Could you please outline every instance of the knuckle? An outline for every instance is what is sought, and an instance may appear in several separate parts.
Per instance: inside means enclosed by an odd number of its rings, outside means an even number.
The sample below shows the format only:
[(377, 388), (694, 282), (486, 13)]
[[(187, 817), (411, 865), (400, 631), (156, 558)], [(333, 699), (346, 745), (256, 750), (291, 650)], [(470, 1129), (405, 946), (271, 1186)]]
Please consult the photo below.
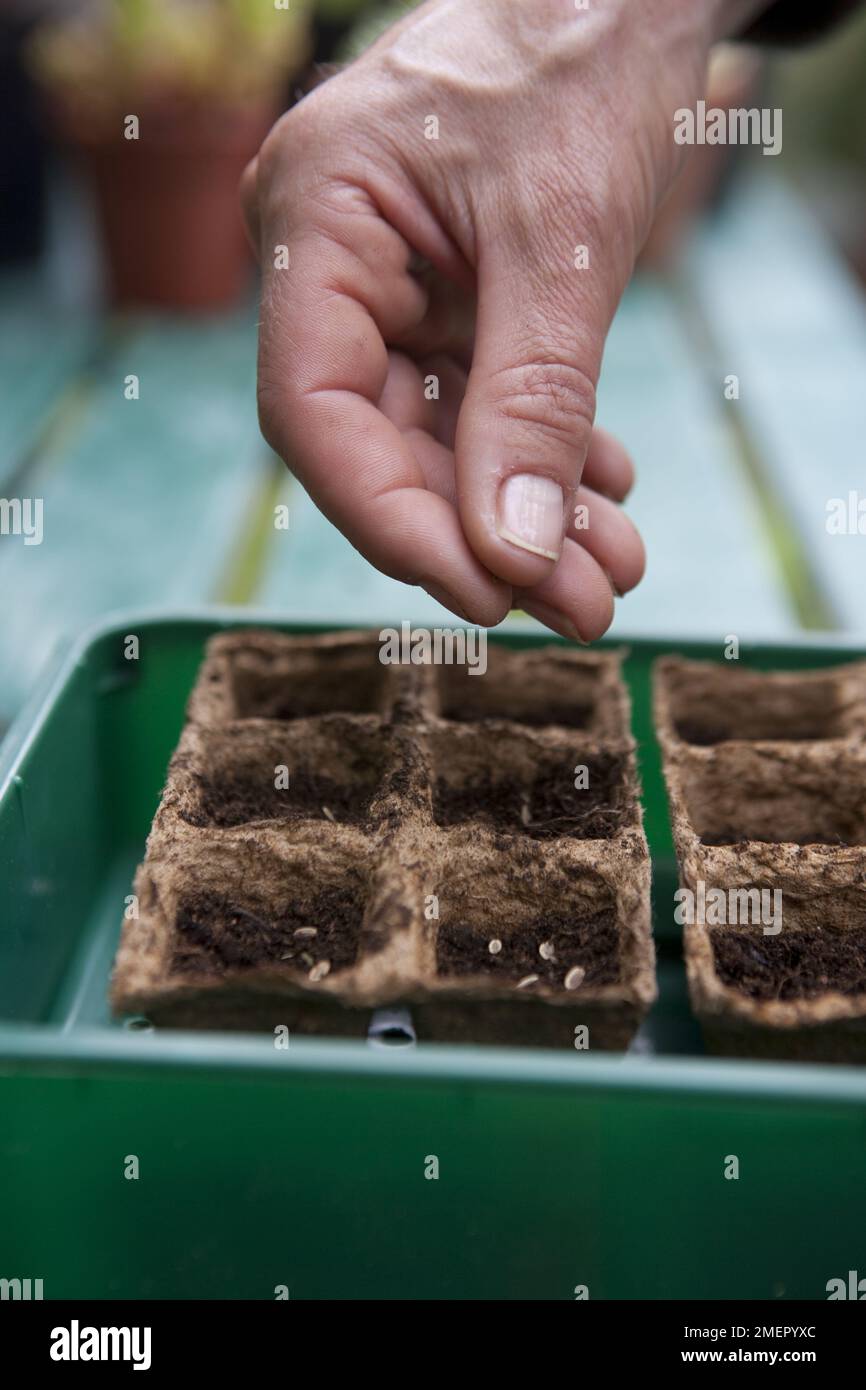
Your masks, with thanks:
[(534, 432), (541, 430), (553, 443), (573, 449), (575, 444), (587, 444), (595, 415), (596, 393), (591, 376), (579, 366), (551, 356), (538, 356), (533, 360), (500, 370), (493, 379), (493, 404), (505, 418)]
[(257, 161), (257, 177), (259, 188), (270, 183), (284, 163), (286, 146), (291, 139), (288, 127), (294, 112), (287, 112), (273, 125), (260, 146)]
[(332, 149), (333, 135), (333, 121), (329, 103), (308, 106), (308, 98), (286, 112), (278, 119), (264, 139), (258, 152), (257, 179), (259, 197), (266, 202), (268, 194), (282, 190), (287, 183), (294, 183), (320, 168), (322, 161), (322, 151)]

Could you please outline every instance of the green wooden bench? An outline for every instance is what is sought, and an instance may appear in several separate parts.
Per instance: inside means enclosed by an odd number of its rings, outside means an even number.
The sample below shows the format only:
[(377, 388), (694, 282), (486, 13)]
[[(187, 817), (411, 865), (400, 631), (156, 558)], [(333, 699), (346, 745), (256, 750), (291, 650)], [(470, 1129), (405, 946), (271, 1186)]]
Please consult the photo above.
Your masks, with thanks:
[[(254, 402), (255, 323), (252, 311), (212, 324), (157, 318), (102, 322), (59, 314), (36, 281), (0, 282), (0, 496), (43, 499), (43, 544), (26, 546), (21, 536), (0, 536), (0, 725), (12, 717), (55, 647), (106, 612), (132, 607), (182, 607), (214, 601), (250, 604), (293, 617), (364, 625), (410, 619), (430, 624), (452, 620), (428, 595), (379, 576), (334, 530), (267, 450), (258, 433)], [(859, 455), (866, 432), (866, 309), (860, 295), (793, 195), (781, 182), (741, 186), (721, 220), (702, 234), (675, 280), (637, 279), (629, 289), (611, 334), (600, 390), (599, 419), (626, 440), (640, 468), (631, 509), (648, 542), (649, 566), (645, 584), (619, 604), (615, 633), (757, 638), (787, 637), (807, 626), (866, 633), (861, 607), (866, 537), (829, 535), (826, 504), (863, 484)], [(274, 507), (284, 501), (290, 508), (290, 530), (274, 527)], [(724, 383), (739, 378), (739, 399), (727, 399)], [(127, 380), (138, 377), (139, 399), (128, 399)]]
[[(0, 275), (0, 490), (8, 496), (19, 480), (24, 481), (28, 466), (44, 440), (53, 418), (71, 404), (71, 397), (79, 387), (98, 337), (94, 323), (80, 315), (53, 311), (46, 285), (41, 277)], [(50, 335), (46, 336), (46, 324), (50, 322)]]
[(866, 576), (866, 535), (828, 530), (828, 505), (853, 491), (866, 500), (863, 441), (866, 436), (866, 310), (863, 293), (830, 249), (805, 208), (780, 181), (757, 182), (727, 209), (711, 235), (698, 241), (686, 274), (687, 287), (697, 311), (710, 328), (716, 378), (735, 372), (742, 383), (737, 417), (749, 450), (751, 467), (783, 549), (789, 585), (800, 589), (801, 609), (810, 609), (814, 623), (862, 632), (866, 627), (862, 598)]

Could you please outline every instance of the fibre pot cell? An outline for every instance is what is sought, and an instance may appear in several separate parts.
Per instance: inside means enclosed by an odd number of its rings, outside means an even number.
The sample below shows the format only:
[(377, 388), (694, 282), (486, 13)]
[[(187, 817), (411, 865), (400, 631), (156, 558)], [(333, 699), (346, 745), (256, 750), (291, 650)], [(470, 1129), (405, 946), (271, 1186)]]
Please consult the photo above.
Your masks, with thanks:
[(806, 674), (753, 672), (730, 666), (665, 658), (655, 666), (655, 706), (680, 874), (680, 904), (690, 996), (710, 1050), (729, 1055), (851, 1062), (866, 1062), (866, 667), (859, 663)]
[(596, 1049), (624, 1049), (655, 997), (654, 955), (650, 931), (649, 861), (619, 653), (592, 655), (554, 648), (517, 653), (489, 644), (485, 673), (472, 675), (466, 665), (383, 665), (376, 635), (343, 633), (310, 639), (243, 631), (211, 640), (135, 885), (141, 916), (125, 923), (111, 990), (116, 1014), (143, 1014), (156, 1025), (365, 1035), (375, 1008), (409, 1007), (418, 1038)]

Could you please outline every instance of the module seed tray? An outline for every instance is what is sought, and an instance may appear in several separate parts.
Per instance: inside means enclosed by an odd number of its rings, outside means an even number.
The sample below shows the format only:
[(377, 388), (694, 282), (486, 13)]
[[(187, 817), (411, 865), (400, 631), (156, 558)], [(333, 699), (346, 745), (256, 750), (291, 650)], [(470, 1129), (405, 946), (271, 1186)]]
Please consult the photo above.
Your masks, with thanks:
[[(74, 645), (0, 748), (0, 1276), (43, 1279), (45, 1298), (274, 1298), (275, 1285), (300, 1298), (571, 1298), (585, 1284), (591, 1298), (825, 1298), (827, 1281), (862, 1265), (866, 1072), (862, 1068), (710, 1057), (689, 999), (674, 897), (679, 879), (650, 697), (653, 662), (666, 655), (720, 664), (718, 644), (637, 641), (580, 652), (544, 637), (491, 633), (488, 675), (456, 667), (410, 670), (370, 662), (363, 640), (249, 616), (264, 635), (237, 645), (237, 610), (186, 616), (123, 614)], [(571, 910), (545, 970), (532, 933), (508, 936), (504, 903), (522, 927), (543, 915), (548, 873), (629, 840), (640, 848), (632, 798), (626, 703), (630, 703), (651, 869), (658, 996), (625, 1051), (601, 1050), (598, 1018), (586, 1049), (518, 1040), (512, 981), (539, 975), (520, 1005), (534, 1029), (544, 1017), (571, 1026), (573, 1004), (545, 1000), (548, 964), (559, 989), (577, 915)], [(177, 801), (159, 814), (183, 844), (208, 846), (199, 894), (232, 884), (228, 900), (180, 903), (181, 872), (170, 878), (165, 942), (142, 954), (141, 1006), (164, 988), (166, 961), (193, 994), (226, 1000), (219, 950), (239, 953), (244, 1011), (265, 924), (278, 951), (279, 1009), (299, 1008), (287, 1042), (268, 1033), (176, 1028), (140, 1012), (110, 1017), (109, 984), (123, 922), (134, 927), (133, 883), (159, 803), (181, 738), (191, 761), (170, 774)], [(856, 699), (839, 686), (863, 652), (831, 640), (741, 649), (742, 674), (787, 671), (819, 692), (802, 723), (785, 730), (807, 758), (853, 748), (862, 726)], [(611, 827), (583, 802), (595, 840), (561, 834), (535, 776), (564, 752), (572, 769), (598, 756), (625, 757), (614, 778), (627, 814)], [(356, 922), (359, 955), (346, 965), (322, 923), (321, 955), (332, 967), (319, 981), (298, 954), (301, 897), (258, 897), (270, 864), (303, 877), (302, 848), (319, 868), (315, 888), (336, 894), (325, 917)], [(417, 1046), (381, 1046), (383, 1036), (408, 1037), (382, 992), (337, 1003), (333, 991), (376, 954), (370, 935), (379, 912), (403, 996), (413, 955), (396, 964), (393, 941), (424, 933), (424, 983), (409, 1003)], [(725, 713), (707, 697), (688, 706), (704, 723), (687, 745), (695, 754), (728, 756)], [(785, 713), (774, 707), (768, 729), (746, 695), (735, 714), (755, 758), (775, 739)], [(537, 898), (516, 900), (501, 871), (515, 853), (527, 857)], [(407, 929), (385, 910), (384, 884), (399, 849), (398, 905), (409, 896)], [(447, 865), (438, 921), (418, 918), (418, 895), (433, 892)], [(496, 887), (461, 876), (460, 846), (475, 852)], [(294, 645), (292, 679), (267, 639), (282, 633), (311, 641)], [(495, 971), (500, 1000), (477, 995), (478, 953)], [(742, 849), (736, 824), (716, 822), (715, 854)], [(273, 785), (279, 763), (295, 770), (296, 805)], [(403, 746), (421, 809), (394, 779)], [(549, 648), (543, 708), (528, 671)], [(492, 1029), (480, 1042), (426, 1041), (479, 1027)], [(830, 822), (808, 825), (801, 796), (784, 812), (830, 837)], [(405, 872), (409, 835), (419, 836), (419, 870)], [(499, 1046), (487, 1009), (507, 1011)], [(209, 643), (209, 674), (186, 709)], [(142, 892), (138, 925), (146, 932), (153, 908)], [(740, 1181), (725, 1180), (728, 1155), (739, 1155)], [(618, 941), (604, 968), (627, 960)], [(138, 635), (139, 659), (129, 661), (129, 633)], [(123, 1177), (134, 1153), (141, 1180)], [(251, 768), (272, 774), (249, 788)]]
[[(724, 663), (713, 664), (668, 658), (657, 663), (656, 709), (682, 886), (704, 905), (683, 931), (690, 995), (710, 1049), (732, 1055), (790, 1057), (816, 1061), (866, 1062), (866, 666), (862, 663), (807, 674), (755, 673)], [(717, 896), (707, 907), (708, 890)]]
[(384, 665), (375, 634), (305, 638), (248, 632), (213, 638), (190, 700), (188, 717), (134, 887), (141, 913), (126, 920), (112, 987), (115, 1010), (167, 1026), (366, 1035), (375, 1008), (409, 1008), (420, 1039), (573, 1047), (578, 1029), (588, 1048), (626, 1048), (656, 995), (650, 920), (650, 865), (642, 824), (628, 699), (617, 653), (598, 656), (551, 646), (526, 654), (491, 645), (484, 674), (459, 666)]

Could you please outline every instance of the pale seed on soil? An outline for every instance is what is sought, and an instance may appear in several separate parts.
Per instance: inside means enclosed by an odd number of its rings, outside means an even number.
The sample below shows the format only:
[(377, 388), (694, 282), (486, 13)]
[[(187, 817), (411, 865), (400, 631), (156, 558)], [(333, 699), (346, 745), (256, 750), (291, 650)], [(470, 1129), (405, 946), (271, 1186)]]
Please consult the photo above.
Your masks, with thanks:
[(535, 974), (531, 974), (520, 980), (516, 986), (517, 989), (521, 989), (532, 985), (538, 981), (539, 977)]
[(488, 946), (488, 950), (491, 955), (495, 955), (501, 952), (502, 948), (502, 944), (501, 940), (494, 938), (489, 941)]
[(301, 927), (294, 930), (293, 935), (297, 938), (313, 938), (317, 936), (319, 930), (315, 927)]
[(555, 957), (555, 948), (553, 942), (547, 941), (539, 944), (539, 955), (546, 961), (552, 961)]
[(330, 970), (330, 962), (327, 960), (321, 960), (310, 970), (308, 978), (312, 982), (317, 982), (325, 978)]
[(327, 807), (323, 806), (322, 809), (323, 815), (330, 821), (336, 823), (336, 819), (333, 814)]
[(576, 989), (582, 984), (586, 973), (585, 969), (579, 966), (576, 966), (569, 970), (564, 979), (564, 985), (567, 990), (572, 990)]

